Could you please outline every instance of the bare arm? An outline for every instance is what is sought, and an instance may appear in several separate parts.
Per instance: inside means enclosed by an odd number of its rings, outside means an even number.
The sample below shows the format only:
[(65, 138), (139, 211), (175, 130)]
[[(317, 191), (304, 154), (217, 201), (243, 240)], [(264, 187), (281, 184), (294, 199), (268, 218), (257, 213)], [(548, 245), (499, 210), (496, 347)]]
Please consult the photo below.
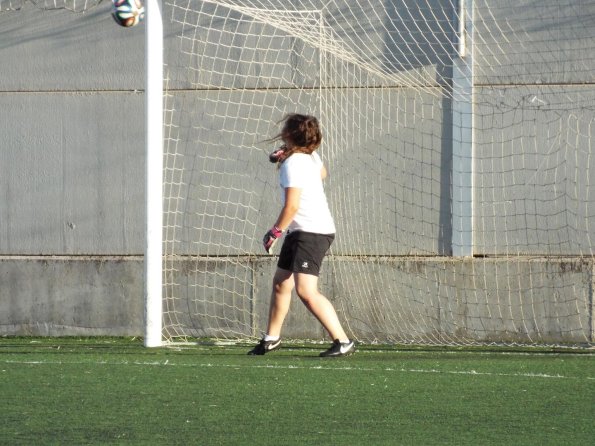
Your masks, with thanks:
[(301, 188), (288, 187), (284, 189), (285, 197), (285, 204), (281, 211), (277, 220), (276, 221), (275, 226), (284, 231), (290, 225), (294, 218), (299, 208), (301, 193)]
[(321, 179), (324, 180), (327, 176), (327, 170), (324, 165), (323, 167), (322, 165), (321, 170)]

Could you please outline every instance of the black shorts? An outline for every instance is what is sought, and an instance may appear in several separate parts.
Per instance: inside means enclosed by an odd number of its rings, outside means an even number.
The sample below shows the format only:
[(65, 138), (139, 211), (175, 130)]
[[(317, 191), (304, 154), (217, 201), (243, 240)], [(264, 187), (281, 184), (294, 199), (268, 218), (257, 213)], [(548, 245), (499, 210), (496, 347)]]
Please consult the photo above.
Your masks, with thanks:
[(322, 261), (334, 239), (334, 234), (319, 234), (300, 231), (296, 231), (288, 234), (285, 238), (280, 254), (277, 266), (282, 269), (296, 273), (303, 273), (318, 276), (320, 272)]

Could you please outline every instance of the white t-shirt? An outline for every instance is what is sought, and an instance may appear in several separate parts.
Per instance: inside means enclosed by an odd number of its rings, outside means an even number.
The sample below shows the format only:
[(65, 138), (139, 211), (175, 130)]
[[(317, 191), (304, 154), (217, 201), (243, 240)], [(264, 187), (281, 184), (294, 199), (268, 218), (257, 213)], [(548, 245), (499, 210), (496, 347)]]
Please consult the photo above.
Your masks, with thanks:
[(285, 205), (285, 188), (290, 187), (301, 189), (300, 202), (299, 208), (288, 230), (293, 231), (297, 230), (321, 234), (334, 234), (336, 230), (335, 226), (322, 185), (321, 172), (323, 165), (321, 157), (314, 151), (313, 154), (295, 153), (282, 163), (280, 169), (280, 183), (282, 190), (282, 201)]

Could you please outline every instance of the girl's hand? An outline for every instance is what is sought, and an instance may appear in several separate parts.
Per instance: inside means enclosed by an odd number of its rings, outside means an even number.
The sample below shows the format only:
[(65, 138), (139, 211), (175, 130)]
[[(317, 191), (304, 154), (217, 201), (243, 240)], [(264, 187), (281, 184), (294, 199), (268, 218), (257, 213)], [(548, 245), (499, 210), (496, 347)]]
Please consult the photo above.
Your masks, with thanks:
[(282, 230), (276, 226), (273, 226), (265, 235), (263, 238), (263, 245), (265, 250), (268, 254), (272, 254), (272, 249), (277, 241), (277, 239), (281, 237), (282, 233)]
[(285, 150), (288, 148), (284, 145), (283, 145), (269, 155), (269, 161), (273, 163), (282, 162), (285, 158)]

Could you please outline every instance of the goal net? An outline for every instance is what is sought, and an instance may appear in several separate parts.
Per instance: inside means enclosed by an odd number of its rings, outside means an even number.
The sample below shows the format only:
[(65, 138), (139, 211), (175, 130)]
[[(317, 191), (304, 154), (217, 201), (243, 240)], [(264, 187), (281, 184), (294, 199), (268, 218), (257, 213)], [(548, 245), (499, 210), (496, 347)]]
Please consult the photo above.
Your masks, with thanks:
[[(593, 272), (595, 197), (593, 148), (595, 92), (592, 73), (595, 66), (595, 30), (584, 21), (595, 13), (595, 2), (546, 2), (357, 0), (245, 1), (166, 0), (164, 15), (171, 33), (166, 40), (166, 129), (164, 247), (164, 337), (169, 340), (189, 337), (246, 338), (259, 336), (266, 327), (271, 279), (276, 259), (263, 255), (260, 239), (280, 211), (277, 171), (266, 160), (273, 147), (265, 140), (278, 132), (277, 122), (288, 112), (318, 115), (325, 131), (321, 152), (331, 174), (325, 186), (339, 231), (321, 276), (322, 291), (333, 301), (350, 335), (362, 342), (453, 344), (502, 343), (538, 344), (589, 343), (593, 342)], [(316, 324), (295, 303), (284, 335), (298, 338), (322, 336)]]
[[(595, 338), (594, 305), (595, 267), (595, 158), (592, 143), (595, 133), (595, 26), (595, 1), (545, 0), (224, 0), (163, 0), (164, 39), (163, 302), (163, 342), (184, 342), (200, 338), (242, 340), (258, 338), (265, 329), (276, 257), (265, 254), (260, 242), (280, 211), (279, 173), (267, 158), (275, 147), (266, 140), (279, 132), (278, 122), (289, 112), (317, 115), (324, 129), (320, 153), (330, 173), (324, 184), (338, 232), (320, 275), (321, 291), (333, 302), (349, 335), (362, 343), (457, 345), (499, 344), (592, 346)], [(294, 302), (284, 329), (284, 338), (323, 339), (323, 330), (298, 302)], [(39, 0), (35, 6), (85, 11), (102, 0)], [(22, 0), (0, 0), (0, 10), (20, 9)]]

